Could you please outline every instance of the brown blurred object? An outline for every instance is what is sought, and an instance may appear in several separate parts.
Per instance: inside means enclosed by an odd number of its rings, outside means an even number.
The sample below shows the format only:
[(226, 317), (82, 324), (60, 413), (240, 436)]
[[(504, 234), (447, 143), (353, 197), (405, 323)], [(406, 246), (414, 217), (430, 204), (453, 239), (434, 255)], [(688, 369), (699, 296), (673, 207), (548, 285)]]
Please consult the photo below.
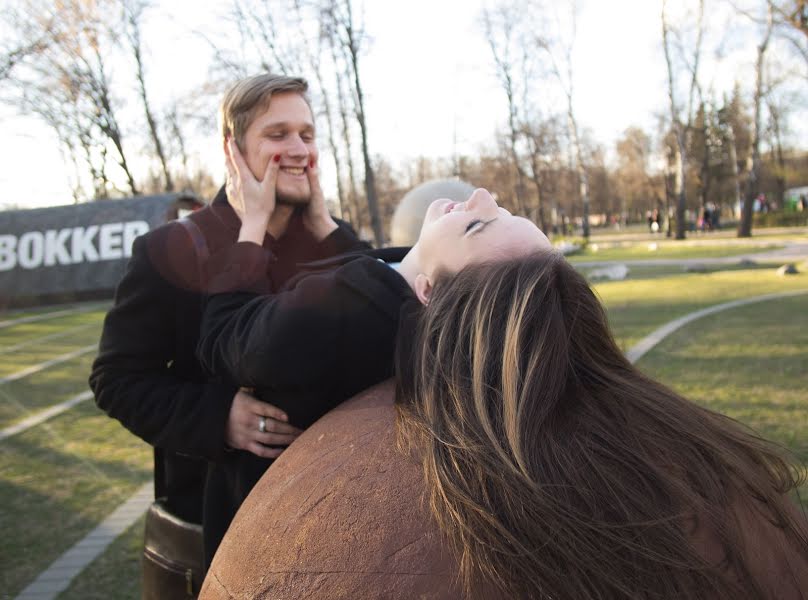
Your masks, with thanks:
[(307, 599), (367, 598), (448, 600), (463, 597), (456, 583), (457, 566), (441, 543), (441, 536), (422, 499), (424, 486), (419, 465), (395, 449), (394, 383), (388, 380), (342, 404), (319, 420), (295, 441), (268, 470), (242, 506), (218, 550), (199, 597), (206, 600), (238, 598)]

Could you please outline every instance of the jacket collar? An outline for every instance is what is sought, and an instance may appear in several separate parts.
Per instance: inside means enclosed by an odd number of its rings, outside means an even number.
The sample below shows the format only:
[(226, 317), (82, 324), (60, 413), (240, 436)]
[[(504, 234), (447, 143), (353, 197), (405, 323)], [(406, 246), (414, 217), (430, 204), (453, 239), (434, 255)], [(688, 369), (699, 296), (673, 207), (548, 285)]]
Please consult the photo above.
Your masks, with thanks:
[[(226, 195), (225, 186), (222, 186), (219, 190), (211, 203), (210, 207), (214, 214), (222, 223), (228, 229), (237, 233), (240, 229), (241, 221), (229, 202)], [(269, 234), (265, 234), (264, 246), (272, 246), (287, 237), (287, 234), (292, 233), (292, 237), (297, 236), (302, 226), (301, 212), (299, 209), (294, 211), (287, 226), (287, 228), (281, 238), (276, 239)]]
[(241, 226), (241, 221), (228, 201), (224, 185), (222, 186), (217, 193), (211, 204), (211, 209), (214, 214), (228, 229), (238, 231)]
[(301, 269), (314, 270), (324, 270), (337, 267), (348, 263), (362, 257), (369, 257), (377, 259), (387, 263), (401, 262), (404, 257), (409, 251), (411, 247), (389, 247), (389, 248), (362, 250), (350, 252), (315, 261), (306, 262), (299, 265)]

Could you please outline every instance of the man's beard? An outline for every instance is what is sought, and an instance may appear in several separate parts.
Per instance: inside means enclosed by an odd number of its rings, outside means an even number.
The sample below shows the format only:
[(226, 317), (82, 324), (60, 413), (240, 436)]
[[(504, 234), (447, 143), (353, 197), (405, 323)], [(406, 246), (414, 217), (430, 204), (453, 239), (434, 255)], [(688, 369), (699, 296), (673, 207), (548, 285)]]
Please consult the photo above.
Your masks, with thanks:
[(276, 204), (296, 207), (299, 206), (305, 206), (309, 204), (311, 200), (311, 194), (301, 195), (287, 194), (276, 188)]

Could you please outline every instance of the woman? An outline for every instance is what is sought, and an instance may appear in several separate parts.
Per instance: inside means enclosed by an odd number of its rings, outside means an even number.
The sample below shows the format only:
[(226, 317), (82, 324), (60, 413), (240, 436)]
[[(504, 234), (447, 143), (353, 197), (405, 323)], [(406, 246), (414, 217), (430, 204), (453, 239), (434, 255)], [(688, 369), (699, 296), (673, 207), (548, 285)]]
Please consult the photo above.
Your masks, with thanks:
[(540, 252), (530, 256), (469, 266), (455, 276), (436, 279), (428, 302), (413, 315), (412, 335), (398, 337), (397, 367), (400, 438), (422, 459), (432, 512), (460, 558), (460, 569), (470, 595), (484, 584), (498, 589), (503, 598), (589, 599), (600, 598), (766, 598), (777, 600), (808, 597), (808, 526), (786, 495), (806, 479), (804, 470), (796, 472), (778, 447), (755, 436), (735, 421), (695, 405), (631, 366), (611, 336), (604, 310), (584, 279), (558, 253)]
[[(256, 397), (282, 410), (288, 423), (267, 412), (266, 404), (258, 403), (236, 423), (247, 440), (239, 446), (249, 451), (227, 452), (215, 468), (217, 487), (227, 491), (219, 495), (219, 504), (207, 503), (227, 526), (246, 497), (280, 451), (270, 445), (277, 435), (304, 429), (340, 403), (367, 388), (392, 376), (395, 341), (402, 306), (416, 297), (427, 302), (434, 280), (444, 272), (455, 272), (467, 264), (529, 253), (551, 245), (535, 224), (500, 207), (486, 190), (477, 189), (465, 203), (438, 199), (428, 209), (419, 240), (413, 248), (355, 252), (299, 267), (300, 274), (267, 294), (268, 265), (276, 259), (262, 244), (275, 203), (274, 190), (281, 163), (269, 160), (266, 177), (259, 184), (250, 173), (234, 142), (227, 145), (234, 161), (230, 180), (237, 191), (233, 193), (240, 217), (239, 241), (212, 255), (206, 266), (210, 294), (202, 321), (196, 355), (213, 378), (254, 389)], [(322, 198), (316, 169), (312, 166), (304, 172), (317, 196)], [(401, 261), (393, 266), (380, 259)]]

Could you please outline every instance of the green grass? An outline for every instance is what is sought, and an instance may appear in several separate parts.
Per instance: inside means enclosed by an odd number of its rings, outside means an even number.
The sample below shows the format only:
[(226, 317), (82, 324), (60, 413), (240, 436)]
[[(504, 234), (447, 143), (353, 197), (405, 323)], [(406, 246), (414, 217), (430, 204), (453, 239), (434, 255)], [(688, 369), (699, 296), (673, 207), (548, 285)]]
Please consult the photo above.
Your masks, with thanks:
[[(808, 336), (808, 295), (774, 300), (728, 310), (694, 322), (668, 337), (637, 364), (643, 371), (671, 386), (686, 397), (712, 409), (732, 417), (757, 431), (761, 435), (786, 447), (805, 465), (808, 461)], [(808, 509), (808, 486), (804, 486), (801, 494), (803, 503)]]
[(682, 273), (653, 278), (598, 283), (593, 286), (607, 308), (610, 322), (617, 340), (623, 350), (627, 350), (662, 324), (699, 309), (736, 299), (783, 291), (808, 289), (808, 274), (804, 273), (788, 276), (778, 276), (774, 270), (742, 269), (720, 271), (709, 273)]
[(4, 428), (38, 411), (61, 402), (88, 389), (87, 378), (96, 352), (90, 352), (21, 379), (0, 385), (0, 428)]
[[(27, 323), (20, 324), (0, 329), (0, 337), (3, 349), (21, 344), (30, 344), (46, 336), (62, 333), (68, 329), (93, 325), (97, 325), (100, 333), (101, 322), (105, 313), (102, 310), (98, 310)], [(6, 362), (8, 354), (4, 352), (2, 362)], [(48, 345), (49, 341), (45, 340), (41, 345)]]
[[(603, 244), (591, 244), (583, 250), (568, 257), (571, 263), (589, 261), (620, 261), (654, 259), (666, 259), (721, 258), (774, 250), (782, 248), (782, 244), (731, 245), (715, 244), (704, 245), (676, 242), (658, 241), (650, 242), (629, 243), (612, 247), (603, 247)], [(654, 250), (648, 249), (652, 246), (656, 246)]]
[(3, 441), (0, 460), (0, 529), (3, 533), (3, 543), (0, 547), (0, 562), (3, 566), (0, 576), (0, 589), (12, 597), (53, 561), (85, 535), (151, 477), (151, 452), (148, 446), (98, 410), (90, 400), (40, 426), (31, 429)]
[(113, 597), (117, 600), (139, 600), (141, 596), (141, 568), (140, 564), (145, 520), (145, 515), (113, 542), (108, 549), (97, 558), (80, 574), (73, 581), (66, 591), (58, 596), (56, 600), (107, 600)]

